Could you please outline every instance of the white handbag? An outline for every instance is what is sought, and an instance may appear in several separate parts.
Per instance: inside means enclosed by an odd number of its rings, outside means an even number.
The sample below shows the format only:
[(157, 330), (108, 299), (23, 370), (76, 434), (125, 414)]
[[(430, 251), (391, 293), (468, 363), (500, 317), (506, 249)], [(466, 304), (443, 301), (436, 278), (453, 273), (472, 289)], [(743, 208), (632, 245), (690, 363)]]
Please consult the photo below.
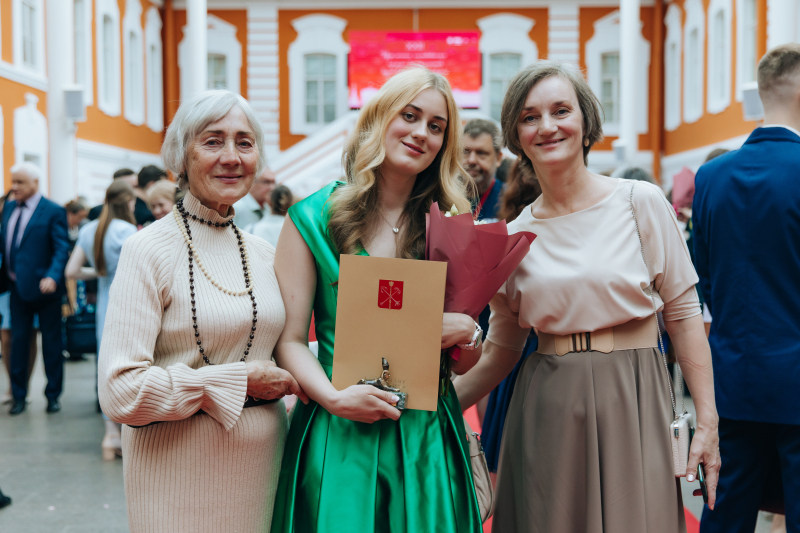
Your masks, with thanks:
[[(653, 310), (656, 317), (656, 325), (658, 333), (659, 347), (666, 373), (668, 386), (670, 393), (674, 418), (669, 428), (675, 477), (685, 477), (687, 468), (691, 439), (694, 432), (693, 419), (692, 415), (686, 411), (683, 392), (683, 379), (679, 364), (675, 362), (676, 378), (678, 382), (678, 396), (681, 402), (681, 408), (680, 415), (677, 409), (676, 400), (670, 376), (660, 328), (658, 323), (657, 308), (653, 294), (653, 282), (647, 287), (653, 306)], [(647, 268), (645, 252), (633, 202), (633, 194), (635, 181), (631, 184), (630, 199), (630, 205), (641, 249), (642, 257)]]
[(470, 457), (476, 494), (478, 502), (481, 521), (484, 522), (493, 515), (494, 495), (494, 491), (479, 434), (473, 431), (464, 418), (464, 424), (468, 438)]

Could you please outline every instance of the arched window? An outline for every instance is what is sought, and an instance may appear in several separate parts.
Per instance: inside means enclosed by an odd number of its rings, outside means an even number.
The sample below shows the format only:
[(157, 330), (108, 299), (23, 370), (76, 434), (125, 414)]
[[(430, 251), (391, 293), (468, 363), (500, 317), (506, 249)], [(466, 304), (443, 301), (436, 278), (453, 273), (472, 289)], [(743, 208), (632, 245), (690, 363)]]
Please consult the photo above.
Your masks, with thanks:
[(162, 25), (158, 9), (151, 7), (146, 14), (145, 32), (146, 96), (146, 121), (149, 128), (154, 131), (159, 132), (163, 130), (163, 88), (161, 31)]
[(732, 18), (730, 0), (712, 0), (709, 6), (709, 17), (708, 76), (708, 86), (707, 109), (709, 113), (718, 113), (730, 106), (732, 57), (731, 32)]
[[(226, 89), (236, 93), (240, 93), (240, 86), (242, 58), (242, 47), (237, 37), (237, 27), (213, 15), (208, 15), (207, 46), (207, 73), (206, 88)], [(181, 72), (181, 99), (185, 98), (190, 85), (188, 75), (190, 70), (185, 67), (189, 61), (187, 42), (185, 38), (179, 43), (179, 65)]]
[(736, 4), (737, 14), (737, 72), (736, 97), (738, 101), (742, 101), (742, 85), (756, 81), (756, 69), (758, 60), (756, 51), (757, 43), (757, 31), (758, 19), (756, 5), (756, 0), (737, 0)]
[(697, 121), (702, 115), (703, 108), (705, 33), (704, 29), (705, 23), (705, 15), (700, 0), (687, 0), (684, 5), (686, 12), (686, 18), (684, 28), (684, 106), (683, 114), (685, 122), (690, 123)]
[(121, 86), (120, 50), (121, 46), (119, 10), (117, 0), (96, 0), (97, 57), (98, 79), (98, 108), (109, 116), (119, 116), (121, 109), (121, 100), (120, 96)]
[(666, 28), (665, 55), (665, 128), (669, 131), (673, 131), (680, 125), (681, 119), (681, 68), (682, 32), (681, 9), (672, 3), (667, 10), (665, 21)]
[(489, 74), (484, 76), (481, 101), (481, 111), (499, 121), (503, 101), (509, 82), (522, 67), (535, 62), (538, 58), (538, 50), (536, 45), (530, 38), (529, 34), (535, 23), (533, 19), (519, 15), (507, 13), (499, 13), (478, 19), (477, 23), (481, 31), (479, 46), (483, 59), (483, 72)]
[(317, 131), (319, 125), (331, 122), (348, 111), (346, 69), (347, 54), (350, 48), (341, 36), (347, 22), (343, 19), (329, 15), (314, 15), (301, 16), (291, 22), (297, 33), (297, 38), (290, 44), (288, 53), (290, 92), (289, 102), (290, 116), (290, 133), (308, 135)]
[(124, 114), (126, 119), (134, 125), (141, 125), (144, 121), (144, 78), (143, 57), (144, 53), (143, 40), (143, 32), (141, 24), (142, 14), (141, 4), (139, 0), (127, 0), (125, 14), (123, 21), (124, 41), (124, 79), (125, 83), (124, 100)]

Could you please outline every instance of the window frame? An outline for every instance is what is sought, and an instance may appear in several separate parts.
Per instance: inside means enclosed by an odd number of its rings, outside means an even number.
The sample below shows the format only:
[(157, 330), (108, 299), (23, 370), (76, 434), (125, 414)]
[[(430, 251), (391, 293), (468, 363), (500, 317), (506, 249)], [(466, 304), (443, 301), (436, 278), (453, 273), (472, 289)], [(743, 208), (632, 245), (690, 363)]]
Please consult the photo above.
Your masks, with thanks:
[[(45, 51), (44, 0), (13, 0), (12, 7), (12, 17), (13, 57), (14, 65), (27, 73), (31, 73), (42, 77), (46, 77)], [(35, 64), (31, 65), (25, 63), (23, 53), (24, 34), (23, 29), (23, 3), (29, 3), (33, 5), (35, 10), (34, 19), (33, 23), (35, 28), (36, 34), (33, 41), (35, 48), (34, 52)]]
[[(73, 38), (75, 59), (75, 83), (83, 88), (83, 97), (84, 105), (92, 105), (94, 100), (94, 67), (92, 59), (93, 38), (92, 31), (92, 0), (74, 0), (73, 7), (73, 17), (81, 16), (83, 23), (83, 30), (84, 32), (82, 49), (78, 50), (77, 33), (78, 23), (77, 18), (74, 22)], [(82, 80), (78, 75), (78, 69), (77, 65), (79, 60), (83, 62), (84, 75)], [(75, 9), (79, 1), (82, 3), (83, 11), (77, 14)]]
[(478, 19), (477, 23), (481, 33), (479, 44), (479, 49), (482, 55), (482, 69), (485, 74), (482, 78), (481, 100), (480, 111), (486, 115), (491, 117), (491, 80), (490, 76), (491, 68), (491, 56), (498, 54), (516, 54), (521, 56), (520, 66), (524, 67), (538, 60), (538, 49), (536, 44), (530, 37), (530, 32), (536, 23), (534, 19), (511, 13), (499, 13)]
[[(684, 5), (686, 15), (683, 28), (684, 50), (683, 75), (683, 120), (687, 123), (693, 123), (700, 119), (704, 113), (705, 69), (704, 63), (705, 59), (705, 13), (700, 0), (687, 0)], [(692, 80), (689, 74), (693, 59), (697, 60), (695, 66), (698, 86), (694, 88), (689, 86)], [(690, 41), (693, 30), (697, 30), (698, 42), (698, 49), (694, 54), (690, 49)], [(698, 88), (700, 94), (695, 94)]]
[[(732, 68), (733, 59), (732, 54), (732, 8), (730, 0), (711, 0), (708, 12), (708, 55), (707, 76), (708, 82), (706, 104), (707, 111), (712, 114), (717, 114), (728, 108), (731, 102)], [(718, 37), (717, 19), (722, 16), (722, 37)], [(715, 69), (719, 69), (721, 86), (716, 84), (717, 75)], [(718, 88), (722, 91), (719, 95), (714, 90)], [(716, 45), (721, 43), (721, 47)]]
[[(207, 33), (207, 54), (213, 54), (225, 56), (227, 90), (239, 94), (241, 90), (242, 45), (236, 37), (237, 27), (209, 13), (207, 17), (208, 28)], [(178, 45), (178, 55), (180, 74), (180, 82), (181, 100), (185, 100), (188, 95), (187, 91), (190, 86), (189, 52), (186, 36), (188, 27), (184, 25), (183, 30), (184, 37)], [(207, 84), (208, 74), (205, 83)]]
[[(304, 120), (309, 124), (315, 124), (319, 126), (323, 126), (332, 123), (336, 118), (336, 111), (335, 107), (336, 95), (336, 56), (332, 54), (313, 53), (304, 55), (304, 94), (306, 113)], [(334, 74), (329, 77), (323, 73), (318, 74), (314, 79), (310, 79), (308, 72), (308, 61), (310, 56), (314, 56), (333, 60)], [(313, 122), (308, 120), (309, 98), (308, 83), (312, 81), (317, 83), (317, 92), (315, 105), (319, 120)], [(325, 114), (326, 102), (325, 97), (326, 93), (324, 84), (333, 82), (334, 94), (334, 111), (332, 120), (326, 121)]]
[[(141, 23), (142, 17), (142, 8), (139, 0), (126, 0), (125, 13), (122, 24), (123, 30), (122, 34), (123, 52), (123, 106), (125, 118), (131, 123), (138, 126), (144, 124), (145, 112), (145, 104), (144, 33)], [(135, 38), (135, 43), (130, 43)]]
[[(163, 99), (164, 95), (163, 86), (163, 46), (161, 38), (162, 23), (158, 9), (151, 7), (147, 10), (144, 34), (145, 101), (146, 124), (152, 131), (159, 132), (163, 131), (164, 121)], [(155, 48), (154, 61), (149, 52), (151, 48)]]
[(306, 117), (305, 56), (312, 54), (321, 54), (332, 55), (336, 57), (335, 82), (336, 91), (335, 102), (335, 121), (349, 112), (347, 80), (347, 56), (351, 47), (343, 40), (342, 33), (347, 23), (346, 19), (324, 14), (314, 14), (300, 17), (290, 21), (297, 33), (297, 38), (289, 45), (288, 56), (290, 95), (289, 100), (290, 124), (290, 133), (297, 135), (310, 135), (332, 123), (308, 123)]
[[(744, 18), (745, 4), (748, 0), (736, 0), (736, 11), (737, 15), (736, 28), (736, 101), (742, 102), (743, 96), (743, 86), (750, 82), (756, 81), (757, 65), (757, 50), (758, 46), (757, 39), (758, 13), (757, 4), (757, 0), (753, 0), (754, 16), (753, 20), (748, 23)], [(745, 40), (748, 36), (747, 26), (752, 25), (753, 79), (746, 79), (744, 75), (746, 65), (745, 50), (746, 44)]]
[[(620, 14), (618, 9), (594, 22), (594, 35), (585, 43), (584, 52), (588, 83), (594, 94), (601, 94), (602, 84), (602, 54), (610, 52), (619, 52), (621, 47), (619, 22)], [(649, 76), (637, 76), (636, 95), (636, 129), (639, 134), (647, 133), (649, 128)], [(642, 34), (643, 24), (640, 19), (638, 36), (638, 43), (637, 66), (639, 71), (649, 73), (650, 63), (650, 42), (646, 40)], [(603, 134), (610, 136), (617, 136), (621, 133), (619, 123), (603, 123)]]
[[(680, 126), (682, 117), (681, 108), (682, 86), (682, 76), (683, 72), (682, 63), (682, 10), (675, 4), (671, 4), (668, 8), (665, 18), (666, 36), (664, 50), (664, 91), (665, 97), (664, 122), (666, 131), (673, 131)], [(671, 65), (670, 58), (670, 49), (674, 44), (676, 52), (675, 57), (676, 65)]]
[[(98, 96), (97, 101), (98, 108), (107, 115), (114, 117), (119, 116), (121, 112), (121, 77), (122, 72), (121, 57), (121, 30), (119, 9), (116, 0), (95, 0), (96, 55)], [(111, 48), (113, 53), (110, 59), (106, 58), (106, 43), (104, 37), (105, 17), (109, 17), (113, 29)], [(112, 72), (106, 72), (109, 66)]]
[[(500, 81), (503, 85), (502, 95), (504, 95), (507, 90), (509, 83), (513, 76), (508, 76), (504, 74), (502, 78), (493, 77), (492, 72), (492, 61), (499, 56), (504, 56), (507, 58), (513, 56), (518, 57), (520, 61), (520, 69), (523, 64), (523, 58), (521, 53), (511, 52), (494, 52), (489, 54), (489, 59), (488, 63), (489, 67), (487, 73), (488, 83), (487, 87), (489, 96), (489, 115), (494, 121), (501, 122), (500, 112), (496, 117), (494, 111), (495, 101), (492, 87), (494, 81)], [(503, 99), (501, 96), (500, 100), (501, 108)]]

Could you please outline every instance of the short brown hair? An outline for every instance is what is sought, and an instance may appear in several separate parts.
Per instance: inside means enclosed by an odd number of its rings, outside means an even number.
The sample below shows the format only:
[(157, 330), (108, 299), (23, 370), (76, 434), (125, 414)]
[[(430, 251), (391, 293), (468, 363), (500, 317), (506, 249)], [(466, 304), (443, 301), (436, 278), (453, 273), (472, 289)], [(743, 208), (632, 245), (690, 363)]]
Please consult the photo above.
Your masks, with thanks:
[(484, 119), (476, 118), (467, 122), (464, 128), (464, 135), (474, 139), (483, 134), (488, 134), (492, 139), (493, 148), (494, 148), (496, 152), (500, 152), (502, 148), (502, 137), (500, 133), (500, 130), (493, 121)]
[(760, 61), (758, 65), (757, 77), (759, 94), (763, 102), (771, 100), (775, 97), (780, 97), (782, 92), (791, 86), (796, 90), (800, 80), (800, 44), (791, 43), (778, 46), (768, 51)]
[(603, 139), (602, 124), (602, 108), (598, 99), (588, 85), (578, 67), (566, 62), (546, 60), (542, 60), (525, 67), (511, 80), (502, 105), (501, 124), (505, 144), (509, 150), (520, 158), (520, 165), (530, 170), (534, 170), (530, 160), (522, 148), (519, 138), (517, 127), (518, 119), (528, 95), (536, 84), (550, 76), (560, 76), (571, 84), (576, 93), (583, 120), (583, 139), (588, 141), (588, 145), (583, 145), (584, 163), (588, 165), (588, 154), (592, 146)]

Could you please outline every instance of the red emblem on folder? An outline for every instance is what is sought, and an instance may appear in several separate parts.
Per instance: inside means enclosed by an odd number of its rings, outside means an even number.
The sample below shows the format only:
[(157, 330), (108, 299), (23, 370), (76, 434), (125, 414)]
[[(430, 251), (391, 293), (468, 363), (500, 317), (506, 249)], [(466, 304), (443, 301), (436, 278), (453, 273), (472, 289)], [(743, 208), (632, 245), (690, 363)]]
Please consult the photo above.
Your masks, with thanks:
[(402, 308), (403, 292), (403, 281), (383, 280), (379, 280), (379, 293), (378, 304), (379, 308), (400, 310)]

